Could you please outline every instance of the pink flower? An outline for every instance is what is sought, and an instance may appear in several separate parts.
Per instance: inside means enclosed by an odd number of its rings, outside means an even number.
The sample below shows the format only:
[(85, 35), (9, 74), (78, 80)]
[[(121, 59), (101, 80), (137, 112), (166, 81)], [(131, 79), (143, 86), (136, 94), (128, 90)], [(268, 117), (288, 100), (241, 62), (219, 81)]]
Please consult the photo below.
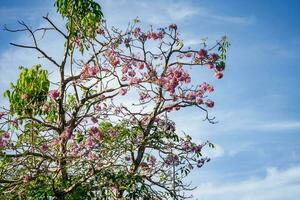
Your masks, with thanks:
[(93, 139), (90, 137), (88, 137), (85, 142), (85, 146), (88, 148), (91, 148), (94, 144)]
[(214, 91), (214, 87), (210, 85), (207, 85), (207, 88), (206, 88), (209, 93), (213, 92)]
[(181, 146), (184, 151), (189, 151), (191, 148), (190, 143), (186, 142), (184, 142)]
[(207, 57), (207, 51), (203, 49), (202, 49), (196, 53), (196, 58), (201, 60)]
[(137, 84), (139, 83), (139, 79), (135, 77), (133, 77), (129, 79), (129, 83), (130, 85)]
[(104, 136), (99, 130), (97, 127), (92, 127), (89, 132), (91, 136), (92, 136), (96, 139), (100, 141), (103, 140)]
[(140, 98), (138, 99), (141, 101), (145, 101), (148, 97), (149, 99), (150, 95), (146, 93), (142, 92), (140, 92), (139, 95)]
[(0, 148), (6, 147), (8, 143), (6, 142), (8, 141), (4, 140), (0, 137)]
[(194, 146), (192, 149), (193, 152), (194, 150), (194, 153), (200, 153), (202, 149), (202, 145), (196, 145), (198, 146)]
[(177, 29), (177, 25), (175, 24), (171, 24), (170, 26), (169, 24), (169, 29), (173, 29), (176, 30)]
[(2, 117), (6, 115), (4, 112), (0, 112), (0, 119), (2, 119)]
[(52, 99), (55, 100), (60, 96), (60, 92), (57, 90), (51, 90), (48, 92), (48, 96)]
[(100, 100), (104, 100), (106, 98), (104, 94), (101, 94), (99, 97)]
[(118, 132), (114, 130), (112, 130), (108, 133), (110, 134), (110, 138), (111, 136), (112, 138), (117, 136), (118, 134)]
[(223, 77), (223, 73), (218, 71), (216, 71), (214, 75), (215, 78), (217, 79), (221, 79)]
[(132, 32), (132, 33), (134, 36), (134, 37), (138, 38), (141, 32), (141, 29), (137, 27), (138, 28), (135, 28)]
[(123, 96), (127, 93), (127, 89), (126, 88), (122, 88), (119, 90), (119, 94)]
[(90, 151), (87, 156), (89, 160), (94, 160), (96, 158), (96, 154), (91, 151)]
[(18, 123), (17, 119), (13, 119), (15, 120), (11, 120), (11, 122), (14, 127), (18, 127)]
[(47, 151), (48, 149), (48, 145), (45, 143), (41, 145), (42, 152), (43, 151)]
[(154, 165), (156, 162), (156, 157), (152, 155), (150, 156), (149, 156), (148, 160), (151, 165)]
[(131, 159), (129, 155), (127, 156), (125, 156), (125, 160), (128, 161), (132, 160)]
[(203, 100), (201, 98), (197, 98), (195, 103), (198, 105), (202, 104), (203, 102)]
[(48, 112), (49, 111), (49, 107), (50, 107), (48, 103), (46, 102), (42, 107), (42, 111), (44, 112)]
[(24, 100), (28, 98), (28, 94), (23, 94), (22, 96), (21, 94), (21, 99)]
[(26, 174), (23, 178), (23, 182), (26, 183), (30, 182), (29, 181), (29, 176), (27, 175)]
[(214, 68), (214, 64), (211, 62), (207, 62), (206, 64), (209, 69), (213, 69)]
[(91, 120), (93, 123), (97, 123), (98, 122), (97, 118), (93, 116), (91, 119)]
[(214, 102), (211, 100), (207, 100), (205, 103), (206, 106), (210, 108), (214, 107)]
[(7, 132), (5, 132), (3, 136), (4, 136), (5, 139), (9, 139), (10, 138), (10, 134)]
[(187, 52), (189, 53), (185, 53), (185, 56), (189, 58), (190, 57), (192, 57), (193, 53), (191, 52)]
[(88, 70), (89, 75), (91, 76), (95, 76), (100, 70), (101, 69), (97, 66), (92, 66), (94, 67), (90, 67)]
[(126, 74), (127, 73), (129, 69), (127, 65), (125, 65), (121, 68), (123, 69), (121, 70), (123, 74)]
[(144, 68), (144, 63), (140, 62), (137, 64), (137, 68), (141, 70)]

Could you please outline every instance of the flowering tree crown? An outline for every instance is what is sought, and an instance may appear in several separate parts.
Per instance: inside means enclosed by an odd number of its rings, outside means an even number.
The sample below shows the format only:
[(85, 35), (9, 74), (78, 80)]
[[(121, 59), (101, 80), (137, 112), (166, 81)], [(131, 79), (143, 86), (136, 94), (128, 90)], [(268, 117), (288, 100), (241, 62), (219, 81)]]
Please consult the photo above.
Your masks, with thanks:
[[(204, 43), (203, 48), (194, 50), (185, 46), (179, 35), (177, 25), (173, 24), (159, 29), (150, 28), (144, 32), (138, 25), (140, 20), (136, 20), (124, 30), (109, 28), (102, 16), (101, 7), (92, 1), (65, 1), (57, 0), (58, 12), (68, 19), (66, 30), (61, 30), (46, 15), (44, 19), (49, 23), (49, 27), (32, 30), (25, 23), (21, 23), (23, 30), (5, 30), (28, 32), (33, 40), (33, 45), (29, 45), (10, 43), (14, 46), (37, 51), (57, 69), (58, 80), (48, 80), (48, 72), (39, 65), (28, 68), (21, 67), (20, 77), (5, 94), (8, 98), (11, 107), (2, 109), (0, 113), (0, 189), (5, 198), (12, 199), (26, 197), (33, 199), (47, 198), (64, 199), (114, 199), (118, 198), (133, 199), (181, 199), (185, 198), (184, 192), (192, 187), (184, 183), (184, 179), (194, 167), (201, 167), (211, 159), (201, 154), (205, 146), (214, 146), (209, 141), (197, 145), (190, 136), (176, 132), (176, 125), (169, 117), (170, 113), (189, 107), (197, 107), (204, 113), (204, 117), (209, 123), (214, 123), (214, 118), (209, 118), (208, 109), (214, 107), (214, 102), (207, 97), (215, 90), (211, 84), (204, 82), (194, 85), (193, 78), (188, 69), (194, 67), (201, 70), (211, 70), (216, 79), (222, 78), (225, 67), (226, 52), (229, 45), (225, 36), (210, 48)], [(37, 38), (40, 31), (46, 32), (55, 31), (66, 41), (62, 61), (53, 58), (40, 48)]]

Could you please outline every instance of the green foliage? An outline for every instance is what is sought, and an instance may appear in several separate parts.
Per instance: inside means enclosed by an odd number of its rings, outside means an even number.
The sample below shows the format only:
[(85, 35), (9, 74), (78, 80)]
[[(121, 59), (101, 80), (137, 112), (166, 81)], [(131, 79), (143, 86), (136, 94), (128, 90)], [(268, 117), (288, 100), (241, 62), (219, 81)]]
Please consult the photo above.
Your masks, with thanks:
[(94, 38), (96, 29), (99, 27), (99, 24), (103, 16), (100, 5), (92, 0), (56, 0), (55, 5), (57, 8), (57, 12), (61, 14), (64, 18), (67, 18), (67, 22), (66, 26), (70, 34), (74, 36), (83, 35), (81, 36), (87, 37)]
[(6, 90), (4, 94), (5, 97), (8, 97), (10, 104), (10, 111), (14, 114), (21, 115), (19, 116), (28, 115), (35, 115), (41, 113), (41, 107), (47, 99), (47, 95), (49, 88), (48, 72), (47, 70), (42, 70), (40, 65), (35, 65), (30, 68), (25, 68), (21, 66), (19, 67), (20, 71), (18, 79), (16, 85), (11, 83), (11, 90)]

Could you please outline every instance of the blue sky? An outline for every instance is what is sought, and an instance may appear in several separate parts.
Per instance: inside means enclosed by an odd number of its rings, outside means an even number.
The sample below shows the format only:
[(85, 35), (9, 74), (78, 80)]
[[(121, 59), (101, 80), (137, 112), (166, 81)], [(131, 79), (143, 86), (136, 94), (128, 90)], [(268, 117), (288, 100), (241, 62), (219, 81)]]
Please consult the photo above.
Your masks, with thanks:
[[(300, 40), (300, 2), (296, 0), (268, 0), (264, 1), (256, 0), (249, 1), (227, 0), (201, 0), (197, 1), (163, 0), (146, 1), (130, 0), (106, 0), (101, 2), (105, 16), (111, 25), (122, 27), (126, 26), (127, 22), (137, 16), (146, 24), (152, 24), (159, 27), (174, 23), (178, 24), (185, 42), (196, 48), (201, 38), (208, 37), (212, 42), (226, 33), (231, 42), (225, 76), (222, 80), (216, 81), (209, 79), (215, 86), (216, 91), (213, 98), (217, 104), (210, 114), (217, 117), (219, 123), (215, 126), (202, 121), (202, 115), (196, 110), (189, 110), (181, 112), (173, 116), (180, 129), (192, 134), (198, 140), (208, 139), (217, 145), (217, 149), (209, 153), (213, 156), (212, 162), (201, 169), (194, 172), (192, 178), (194, 185), (200, 186), (193, 192), (195, 199), (204, 200), (218, 199), (239, 200), (258, 199), (277, 200), (293, 200), (300, 197), (300, 98), (300, 56), (299, 52)], [(52, 1), (22, 1), (12, 0), (0, 2), (0, 24), (16, 25), (16, 20), (21, 19), (36, 26), (42, 23), (40, 16), (48, 12), (56, 19), (52, 5)], [(22, 63), (31, 64), (35, 62), (31, 55), (9, 47), (8, 42), (13, 40), (22, 41), (27, 40), (23, 36), (5, 33), (1, 30), (0, 35), (0, 91), (7, 87), (6, 83), (16, 77), (15, 68)], [(52, 41), (47, 44), (52, 48), (53, 55), (57, 53), (54, 49), (58, 42)], [(199, 82), (203, 77), (199, 75)]]

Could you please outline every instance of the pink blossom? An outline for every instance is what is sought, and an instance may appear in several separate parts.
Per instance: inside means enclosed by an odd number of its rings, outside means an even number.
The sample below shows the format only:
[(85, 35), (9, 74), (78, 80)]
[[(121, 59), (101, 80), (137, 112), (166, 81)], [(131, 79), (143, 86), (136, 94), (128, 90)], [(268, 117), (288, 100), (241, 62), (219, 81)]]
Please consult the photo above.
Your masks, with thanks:
[(55, 100), (60, 96), (60, 92), (57, 90), (51, 90), (48, 92), (48, 96), (54, 100)]
[(135, 77), (133, 77), (129, 79), (129, 83), (130, 85), (137, 84), (139, 83), (139, 79)]
[(97, 123), (98, 122), (97, 118), (93, 116), (92, 118), (91, 116), (91, 120), (93, 123)]
[(196, 54), (196, 58), (201, 60), (207, 57), (207, 51), (203, 49), (199, 50)]
[(190, 143), (186, 142), (184, 142), (181, 146), (184, 151), (189, 151), (191, 148)]
[(173, 29), (176, 30), (177, 29), (177, 25), (175, 24), (171, 24), (170, 26), (169, 24), (169, 29)]
[(0, 119), (2, 119), (2, 117), (6, 115), (4, 112), (0, 112)]
[(214, 91), (214, 87), (210, 85), (207, 85), (207, 88), (206, 88), (209, 93), (212, 93)]
[(129, 69), (127, 65), (125, 65), (121, 68), (123, 69), (121, 70), (123, 74), (126, 74), (127, 73)]
[(137, 68), (141, 70), (144, 68), (144, 63), (140, 62), (137, 64)]
[(185, 56), (189, 58), (190, 57), (192, 57), (193, 53), (191, 52), (187, 52), (189, 53), (185, 53)]
[(10, 134), (7, 132), (6, 131), (3, 135), (5, 139), (9, 139), (10, 138)]
[(8, 141), (4, 140), (0, 137), (0, 148), (6, 147), (8, 143), (6, 142)]
[(97, 127), (92, 127), (89, 132), (90, 134), (91, 135), (96, 139), (100, 141), (103, 140), (104, 136), (103, 133), (101, 133)]
[(196, 145), (198, 146), (193, 146), (192, 149), (193, 152), (196, 153), (200, 153), (202, 149), (202, 145)]
[(90, 151), (87, 156), (89, 160), (95, 160), (96, 158), (96, 154), (94, 152)]
[(57, 138), (53, 139), (54, 140), (50, 143), (52, 144), (50, 145), (54, 147), (58, 145), (60, 140)]
[(211, 100), (207, 100), (205, 103), (206, 106), (210, 108), (214, 107), (214, 102)]
[(141, 30), (141, 29), (137, 27), (138, 28), (135, 28), (132, 32), (134, 36), (134, 37), (138, 38), (140, 36)]
[(132, 160), (131, 159), (129, 155), (127, 156), (125, 156), (125, 160), (128, 161)]
[(109, 136), (113, 138), (117, 136), (118, 136), (118, 132), (114, 130), (112, 130), (108, 133), (111, 135)]
[(123, 96), (126, 95), (127, 91), (127, 89), (126, 88), (122, 88), (119, 90), (119, 94)]
[(206, 64), (209, 69), (213, 69), (214, 67), (214, 63), (211, 62), (207, 62)]
[(90, 137), (88, 137), (85, 142), (85, 146), (88, 148), (89, 148), (93, 147), (94, 143), (92, 138)]
[(156, 157), (152, 155), (150, 156), (149, 156), (148, 160), (151, 165), (154, 165), (156, 162)]
[(48, 103), (46, 102), (42, 107), (42, 111), (44, 112), (48, 112), (50, 107)]
[(223, 77), (223, 73), (218, 71), (216, 71), (214, 75), (215, 78), (217, 79), (221, 79)]
[(12, 121), (11, 119), (11, 122), (14, 127), (18, 127), (18, 123), (17, 119), (13, 119)]
[(103, 94), (101, 94), (99, 97), (100, 100), (103, 100), (107, 97)]
[(197, 98), (195, 102), (198, 106), (199, 105), (203, 103), (203, 99), (199, 98)]
[(128, 71), (128, 75), (132, 77), (134, 77), (136, 74), (136, 72), (132, 70), (129, 72)]
[(146, 99), (150, 97), (150, 95), (146, 93), (142, 92), (140, 92), (139, 95), (139, 100), (141, 101), (145, 101)]
[(23, 178), (23, 182), (26, 183), (30, 182), (29, 181), (29, 176), (27, 175), (26, 174)]
[(24, 94), (22, 95), (21, 96), (22, 101), (23, 100), (27, 99), (29, 95), (28, 94)]
[(95, 113), (96, 112), (100, 112), (101, 108), (100, 105), (97, 104), (94, 108)]
[(95, 76), (100, 70), (101, 69), (97, 66), (93, 66), (93, 67), (88, 68), (88, 72), (90, 76)]
[(43, 151), (47, 151), (48, 149), (48, 145), (45, 143), (41, 145), (42, 152)]

